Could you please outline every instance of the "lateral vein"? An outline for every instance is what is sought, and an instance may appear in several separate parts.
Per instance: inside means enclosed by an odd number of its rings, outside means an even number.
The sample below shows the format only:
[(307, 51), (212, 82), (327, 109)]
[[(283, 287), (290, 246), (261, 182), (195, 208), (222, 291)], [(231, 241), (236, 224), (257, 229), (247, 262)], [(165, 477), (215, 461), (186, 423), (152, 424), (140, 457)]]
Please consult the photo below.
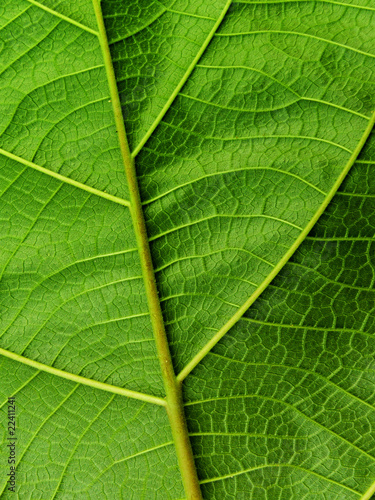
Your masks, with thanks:
[[(330, 0), (314, 0), (318, 3), (334, 5), (338, 5), (363, 10), (375, 11), (375, 9), (371, 7), (366, 6), (362, 6), (354, 4)], [(234, 2), (235, 4), (258, 5), (265, 5), (270, 3), (266, 1), (251, 0), (245, 1), (235, 0)], [(307, 3), (312, 0), (288, 0), (288, 3)], [(286, 0), (273, 0), (271, 3), (273, 4), (286, 3)]]
[(212, 338), (191, 360), (182, 370), (177, 376), (180, 384), (187, 376), (200, 362), (231, 328), (234, 326), (247, 310), (268, 286), (288, 261), (298, 248), (321, 216), (341, 185), (356, 160), (362, 149), (374, 126), (375, 120), (375, 111), (371, 117), (356, 147), (350, 156), (343, 170), (314, 215), (309, 222), (301, 232), (293, 244), (274, 268), (258, 288)]
[[(334, 436), (349, 446), (354, 448), (362, 454), (374, 461), (374, 456), (369, 453), (344, 437), (332, 429), (319, 422), (312, 417), (309, 416), (297, 407), (297, 404), (300, 404), (304, 399), (298, 403), (294, 405), (283, 400), (269, 396), (264, 396), (260, 394), (251, 394), (249, 395), (223, 396), (215, 398), (209, 398), (211, 399), (193, 401), (187, 404), (185, 402), (185, 406), (192, 406), (196, 404), (200, 404), (213, 401), (225, 400), (246, 399), (254, 398), (262, 399), (268, 401), (281, 403), (281, 404), (302, 416), (302, 417), (311, 422), (319, 428), (328, 433)], [(284, 409), (281, 413), (284, 413)]]
[(139, 153), (143, 146), (148, 140), (167, 112), (183, 86), (189, 77), (214, 36), (218, 28), (222, 22), (233, 0), (228, 0), (215, 24), (200, 49), (191, 63), (180, 81), (149, 129), (138, 145), (136, 147), (132, 153), (133, 158)]
[(294, 101), (292, 101), (284, 105), (276, 106), (272, 108), (256, 109), (249, 109), (236, 107), (226, 106), (215, 103), (211, 101), (207, 101), (193, 96), (180, 92), (180, 96), (184, 97), (191, 100), (199, 102), (206, 105), (216, 107), (225, 110), (236, 111), (244, 113), (260, 113), (276, 111), (280, 110), (284, 110), (288, 107), (294, 105), (300, 101), (315, 102), (336, 108), (349, 113), (359, 116), (367, 121), (369, 118), (369, 116), (362, 114), (344, 107), (323, 100), (311, 98), (300, 96)]
[[(216, 353), (210, 353), (212, 356), (223, 359), (231, 363), (235, 363), (242, 364), (246, 366), (264, 366), (269, 368), (273, 368), (273, 367), (285, 369), (287, 371), (300, 371), (306, 374), (311, 375), (315, 377), (324, 381), (327, 385), (325, 386), (321, 386), (320, 390), (322, 390), (329, 385), (331, 385), (347, 396), (354, 399), (360, 403), (366, 406), (372, 410), (374, 410), (375, 406), (349, 392), (349, 391), (335, 383), (329, 378), (315, 371), (304, 368), (300, 366), (290, 366), (283, 364), (271, 362), (267, 363), (255, 362), (249, 362), (230, 358), (224, 355), (220, 355)], [(296, 386), (300, 386), (302, 382), (304, 382), (305, 378), (302, 378)], [(332, 377), (337, 372), (332, 372), (330, 376)]]
[(200, 219), (174, 228), (163, 232), (149, 238), (149, 241), (153, 241), (167, 235), (179, 230), (210, 220), (217, 218), (225, 218), (242, 219), (249, 218), (247, 219), (256, 218), (261, 218), (273, 220), (290, 226), (301, 231), (303, 229), (293, 223), (279, 218), (264, 214), (257, 214), (255, 215), (251, 214), (247, 215), (225, 214), (213, 214), (215, 215), (205, 217)]
[(88, 422), (84, 429), (84, 431), (76, 438), (76, 442), (73, 448), (60, 473), (60, 476), (52, 496), (51, 500), (55, 499), (57, 495), (65, 474), (65, 473), (73, 458), (84, 437), (108, 407), (115, 397), (113, 395), (107, 402), (100, 410), (94, 418)]
[(318, 187), (301, 177), (288, 171), (266, 166), (262, 167), (247, 167), (239, 168), (223, 171), (218, 171), (213, 173), (209, 173), (196, 178), (191, 180), (191, 181), (180, 184), (154, 197), (144, 201), (142, 204), (144, 206), (148, 204), (152, 203), (168, 195), (173, 192), (178, 190), (186, 186), (191, 186), (192, 184), (208, 178), (223, 175), (229, 175), (235, 173), (240, 173), (252, 171), (272, 171), (277, 173), (295, 178), (305, 184), (322, 194), (326, 196), (326, 193)]
[(315, 39), (325, 43), (334, 45), (345, 49), (353, 51), (372, 58), (375, 58), (375, 55), (347, 45), (327, 39), (322, 38), (308, 33), (295, 32), (291, 31), (273, 30), (260, 30), (258, 31), (241, 32), (231, 33), (226, 33), (218, 34), (216, 35), (221, 37), (240, 36), (248, 35), (265, 34), (286, 34), (305, 37)]
[(357, 496), (359, 492), (343, 484), (322, 475), (315, 472), (316, 471), (306, 469), (300, 466), (293, 464), (281, 463), (273, 464), (266, 464), (259, 466), (236, 472), (222, 476), (204, 480), (201, 481), (200, 484), (205, 484), (231, 478), (235, 476), (241, 475), (250, 472), (270, 467), (287, 467), (299, 469), (309, 473), (327, 481), (328, 482), (338, 485), (344, 489), (348, 490), (357, 494)]
[(52, 177), (58, 180), (71, 185), (78, 188), (90, 193), (121, 205), (123, 206), (130, 207), (130, 202), (126, 200), (101, 191), (65, 176), (40, 166), (32, 162), (20, 157), (13, 154), (5, 150), (0, 148), (0, 154), (20, 163)]
[(101, 382), (68, 372), (58, 369), (36, 361), (7, 350), (0, 348), (0, 354), (8, 358), (21, 363), (27, 365), (40, 371), (46, 372), (59, 377), (78, 383), (98, 389), (127, 397), (162, 406), (166, 406), (166, 403), (164, 399), (151, 395), (146, 394)]
[(28, 2), (53, 15), (65, 21), (94, 35), (98, 36), (98, 32), (79, 22), (54, 10), (49, 8), (46, 6), (35, 0), (27, 0)]

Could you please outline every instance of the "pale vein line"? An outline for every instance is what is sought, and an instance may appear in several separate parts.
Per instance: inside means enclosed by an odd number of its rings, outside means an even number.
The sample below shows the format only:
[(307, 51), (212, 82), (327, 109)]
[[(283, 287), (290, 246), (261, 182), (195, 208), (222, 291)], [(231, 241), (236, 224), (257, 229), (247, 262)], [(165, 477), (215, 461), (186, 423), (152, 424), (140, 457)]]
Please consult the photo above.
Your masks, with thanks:
[(224, 110), (253, 113), (262, 113), (276, 111), (284, 109), (297, 103), (300, 101), (315, 102), (339, 109), (341, 110), (368, 120), (370, 117), (357, 112), (341, 106), (322, 100), (310, 98), (307, 98), (300, 96), (294, 101), (284, 105), (276, 106), (272, 108), (264, 109), (247, 109), (221, 105), (195, 97), (180, 92), (179, 95), (188, 99), (192, 100)]
[(38, 362), (12, 352), (4, 349), (0, 348), (0, 354), (15, 361), (19, 362), (41, 371), (78, 383), (98, 389), (108, 392), (151, 403), (162, 406), (166, 405), (165, 400), (155, 396), (142, 393), (105, 383), (94, 380), (58, 369)]
[(247, 215), (225, 214), (214, 214), (216, 215), (209, 216), (174, 228), (149, 238), (149, 241), (153, 241), (162, 237), (169, 234), (187, 227), (190, 227), (203, 222), (217, 218), (243, 219), (258, 218), (270, 219), (290, 226), (298, 230), (302, 230), (302, 228), (288, 221), (275, 217), (263, 214), (259, 214), (255, 215), (251, 214)]
[[(137, 457), (151, 452), (160, 449), (174, 444), (173, 440), (170, 442), (164, 443), (142, 451), (135, 453), (124, 458), (119, 460), (115, 461), (110, 465), (103, 470), (96, 479), (95, 481), (98, 481), (105, 473), (116, 465), (127, 461)], [(86, 489), (85, 491), (94, 483), (92, 482)], [(187, 499), (182, 499), (185, 500)]]
[(282, 175), (293, 177), (317, 191), (324, 195), (328, 194), (323, 191), (318, 187), (299, 176), (288, 171), (278, 169), (271, 167), (251, 167), (247, 168), (241, 168), (235, 169), (210, 173), (192, 180), (176, 186), (167, 191), (156, 196), (143, 202), (142, 201), (142, 205), (146, 205), (151, 203), (169, 194), (186, 186), (189, 186), (196, 182), (212, 177), (220, 175), (227, 175), (237, 172), (243, 172), (261, 170), (267, 170), (276, 172)]
[[(110, 45), (112, 45), (119, 42), (127, 39), (138, 34), (149, 27), (156, 21), (163, 16), (163, 15), (167, 10), (168, 9), (163, 9), (165, 10), (160, 11), (156, 16), (151, 19), (148, 20), (148, 24), (143, 25), (136, 30), (136, 31), (129, 33), (123, 37), (117, 38), (112, 40), (111, 38), (110, 43)], [(110, 16), (106, 16), (106, 20), (107, 18), (118, 17), (123, 14), (118, 14), (120, 15)]]
[(375, 198), (375, 194), (367, 194), (357, 193), (341, 192), (341, 191), (336, 194), (338, 195), (353, 197), (371, 198)]
[[(217, 353), (211, 352), (210, 355), (216, 357), (223, 359), (230, 363), (235, 363), (242, 364), (246, 366), (264, 366), (270, 368), (272, 367), (283, 368), (284, 370), (292, 372), (293, 370), (300, 371), (304, 372), (305, 374), (309, 374), (317, 378), (325, 381), (328, 385), (319, 388), (319, 392), (327, 387), (331, 385), (347, 396), (370, 408), (371, 410), (375, 409), (374, 405), (371, 404), (366, 401), (361, 399), (344, 388), (340, 386), (335, 383), (329, 378), (315, 371), (305, 368), (298, 366), (290, 366), (278, 363), (271, 362), (250, 362), (234, 359)], [(295, 386), (300, 386), (304, 379), (303, 379)], [(332, 371), (331, 375), (332, 377), (337, 373)], [(345, 367), (341, 366), (338, 370), (339, 371)], [(271, 369), (268, 374), (272, 375)]]
[[(23, 102), (25, 97), (29, 97), (31, 93), (35, 91), (43, 88), (46, 87), (52, 83), (62, 80), (69, 77), (82, 74), (86, 72), (100, 68), (104, 68), (104, 64), (100, 64), (98, 65), (97, 65), (86, 68), (69, 73), (61, 75), (55, 78), (51, 79), (47, 81), (43, 84), (30, 89), (24, 96), (24, 97), (20, 103), (22, 103)], [(6, 127), (7, 128), (11, 122), (11, 119), (10, 122)], [(16, 111), (19, 110), (17, 106)], [(14, 113), (12, 118), (14, 117), (15, 113)], [(81, 108), (76, 108), (79, 109)]]
[[(108, 96), (87, 102), (82, 105), (75, 108), (71, 110), (61, 118), (55, 122), (48, 120), (44, 121), (52, 125), (44, 134), (40, 139), (39, 137), (39, 142), (35, 149), (35, 151), (32, 159), (34, 160), (38, 153), (38, 151), (41, 145), (48, 136), (52, 130), (65, 120), (70, 116), (75, 114), (77, 112), (89, 107), (94, 104), (108, 100)], [(106, 129), (111, 128), (111, 125), (107, 125), (95, 131), (94, 134), (101, 131)], [(18, 107), (14, 113), (12, 118), (18, 113)], [(92, 134), (84, 136), (85, 138)]]
[[(352, 154), (353, 152), (345, 147), (335, 142), (317, 137), (310, 136), (292, 135), (269, 135), (247, 136), (226, 137), (214, 136), (204, 136), (205, 139), (209, 139), (216, 140), (224, 142), (249, 140), (258, 139), (295, 139), (308, 140), (320, 142), (328, 144), (335, 147)], [(193, 132), (169, 123), (164, 122), (165, 126), (181, 131), (183, 133), (202, 138), (202, 134), (197, 132)]]
[(33, 229), (37, 223), (41, 214), (43, 213), (54, 198), (61, 189), (63, 185), (59, 185), (57, 189), (54, 190), (47, 200), (43, 200), (43, 203), (37, 214), (34, 214), (34, 220), (31, 218), (29, 219), (31, 223), (27, 230), (18, 241), (16, 247), (12, 251), (12, 252), (2, 267), (0, 274), (0, 280), (2, 279), (11, 261), (21, 247), (27, 239)]
[(306, 325), (308, 326), (300, 325), (286, 324), (269, 322), (261, 320), (257, 320), (252, 318), (248, 318), (244, 316), (239, 321), (246, 321), (264, 326), (269, 326), (279, 328), (297, 329), (306, 330), (312, 330), (322, 332), (326, 332), (353, 333), (367, 336), (375, 340), (375, 336), (371, 334), (366, 332), (353, 329), (346, 328), (328, 327), (321, 327)]
[(20, 170), (18, 174), (12, 179), (9, 182), (9, 178), (3, 177), (2, 177), (4, 180), (5, 181), (10, 183), (6, 185), (4, 190), (0, 193), (0, 198), (2, 198), (8, 191), (12, 189), (16, 183), (19, 178), (24, 174), (27, 169), (25, 168), (21, 170)]
[(209, 69), (244, 69), (256, 72), (268, 78), (278, 84), (292, 93), (298, 98), (294, 103), (300, 100), (321, 103), (353, 114), (359, 116), (367, 120), (371, 117), (360, 113), (355, 111), (333, 103), (320, 99), (313, 98), (307, 97), (302, 96), (296, 92), (293, 88), (279, 80), (267, 73), (259, 69), (247, 66), (241, 65), (235, 65), (231, 66), (227, 65), (211, 65), (197, 64), (197, 68), (198, 67)]
[[(61, 268), (46, 276), (40, 281), (36, 285), (31, 291), (32, 292), (39, 286), (50, 278), (55, 276), (66, 270), (79, 264), (89, 262), (94, 260), (99, 259), (121, 255), (128, 253), (136, 252), (138, 248), (132, 248), (124, 250), (113, 252), (106, 254), (100, 254), (90, 257), (78, 260), (75, 261), (62, 268)], [(19, 274), (23, 274), (22, 270)], [(26, 300), (30, 297), (28, 296)]]
[(291, 262), (289, 265), (299, 267), (308, 271), (310, 271), (314, 274), (316, 274), (321, 277), (327, 282), (332, 284), (336, 284), (340, 287), (337, 293), (341, 293), (342, 289), (344, 288), (371, 293), (375, 292), (375, 289), (358, 286), (350, 284), (340, 281), (338, 275), (336, 280), (334, 280), (325, 275), (321, 272), (316, 269), (313, 269), (303, 264), (296, 262)]
[(305, 37), (314, 39), (346, 49), (375, 59), (375, 54), (368, 53), (352, 47), (327, 39), (322, 38), (311, 34), (298, 32), (277, 30), (258, 30), (260, 31), (255, 31), (232, 33), (228, 33), (216, 34), (216, 36), (221, 37), (241, 36), (245, 35), (262, 34), (286, 34)]
[[(30, 441), (26, 445), (22, 453), (17, 462), (17, 467), (21, 462), (23, 457), (30, 447), (34, 441), (38, 436), (38, 435), (41, 430), (46, 424), (58, 411), (64, 404), (75, 392), (80, 386), (79, 384), (76, 384), (71, 391), (67, 393), (65, 397), (63, 397), (59, 403), (52, 409), (51, 413), (42, 419), (42, 421), (39, 427), (33, 431), (33, 435)], [(36, 373), (39, 374), (39, 372)]]
[[(213, 298), (233, 307), (238, 308), (238, 304), (235, 304), (228, 301), (218, 296), (206, 293), (191, 293), (185, 292), (187, 293), (183, 293), (171, 295), (164, 297), (160, 299), (160, 303), (168, 301), (172, 299), (183, 297), (205, 297), (205, 298), (209, 297)], [(256, 287), (256, 284), (248, 283)], [(173, 324), (173, 322), (170, 322), (166, 324)]]
[(248, 399), (253, 398), (257, 398), (278, 403), (292, 410), (305, 419), (311, 422), (319, 428), (320, 428), (325, 432), (344, 442), (350, 447), (355, 449), (362, 454), (365, 455), (371, 459), (371, 461), (374, 461), (374, 456), (373, 456), (364, 450), (335, 431), (330, 428), (325, 426), (311, 417), (306, 414), (296, 406), (298, 404), (303, 403), (304, 399), (298, 402), (294, 407), (292, 404), (280, 399), (259, 394), (252, 394), (250, 395), (228, 396), (223, 396), (215, 398), (212, 398), (185, 403), (184, 406), (193, 406), (199, 404), (210, 402), (214, 402), (222, 400)]
[(208, 20), (213, 21), (217, 21), (216, 18), (206, 17), (208, 16), (203, 16), (186, 12), (184, 12), (168, 8), (166, 9), (168, 12), (175, 13), (181, 15), (183, 15), (187, 17), (191, 17), (195, 18)]
[[(143, 313), (125, 317), (116, 318), (102, 322), (97, 323), (85, 326), (84, 328), (75, 332), (67, 338), (66, 342), (62, 344), (51, 363), (53, 365), (66, 347), (69, 345), (72, 339), (76, 338), (79, 334), (96, 327), (99, 326), (131, 319), (147, 316), (149, 316), (149, 312), (145, 312), (147, 313)], [(120, 344), (110, 351), (104, 356), (101, 353), (101, 356), (97, 358), (89, 360), (85, 365), (81, 366), (80, 373), (91, 364), (95, 363), (97, 361), (103, 361), (115, 352), (118, 348), (141, 343), (148, 342), (152, 342), (152, 338), (148, 339), (132, 340)], [(121, 366), (116, 366), (114, 370), (107, 376), (107, 380), (113, 372), (117, 370), (124, 366), (130, 365), (134, 361), (140, 361), (132, 358), (129, 362)], [(101, 337), (96, 343), (100, 345)], [(148, 359), (144, 357), (143, 359)]]
[(198, 437), (213, 436), (244, 437), (252, 437), (259, 438), (257, 437), (263, 438), (279, 440), (307, 440), (312, 438), (318, 436), (317, 432), (310, 434), (302, 436), (273, 435), (266, 433), (263, 434), (250, 432), (224, 432), (218, 431), (216, 432), (197, 432), (189, 433), (189, 436)]
[(36, 170), (65, 183), (73, 186), (95, 195), (126, 207), (130, 207), (130, 201), (117, 197), (96, 189), (90, 186), (84, 184), (40, 166), (32, 162), (20, 157), (0, 148), (0, 154), (20, 163)]
[(371, 118), (358, 143), (345, 166), (330, 190), (325, 199), (295, 241), (255, 292), (249, 297), (237, 311), (196, 355), (192, 358), (178, 375), (177, 378), (181, 384), (186, 377), (200, 362), (221, 339), (239, 320), (247, 310), (268, 286), (284, 266), (299, 247), (325, 210), (332, 199), (356, 160), (368, 138), (374, 126), (375, 120), (375, 113), (373, 113)]
[(299, 98), (302, 97), (298, 93), (289, 86), (268, 73), (262, 70), (256, 68), (243, 65), (219, 65), (197, 64), (197, 67), (201, 68), (212, 69), (244, 69), (252, 71), (261, 74), (266, 77), (283, 87), (295, 95)]
[(54, 10), (47, 7), (35, 0), (27, 0), (28, 2), (53, 15), (65, 21), (94, 35), (98, 36), (98, 32), (79, 22), (72, 19)]
[(227, 475), (213, 478), (200, 481), (200, 484), (205, 484), (227, 479), (250, 472), (266, 468), (277, 467), (294, 468), (298, 469), (325, 480), (326, 481), (334, 484), (339, 486), (344, 489), (348, 490), (355, 493), (355, 494), (359, 495), (358, 491), (355, 490), (349, 487), (330, 478), (324, 476), (312, 470), (309, 470), (297, 465), (291, 464), (286, 464), (281, 463), (279, 464), (267, 464), (232, 473)]
[(36, 44), (29, 47), (24, 52), (16, 54), (16, 58), (14, 60), (10, 60), (10, 62), (5, 66), (1, 68), (0, 76), (4, 74), (14, 63), (22, 59), (23, 57), (34, 49), (45, 40), (48, 38), (51, 33), (55, 30), (58, 25), (59, 24), (55, 24), (47, 33), (43, 33), (43, 37), (36, 42)]
[[(38, 371), (35, 371), (31, 377), (29, 378), (24, 382), (13, 392), (12, 391), (12, 396), (16, 396), (19, 392), (31, 382), (39, 373)], [(2, 409), (4, 407), (8, 400), (8, 398), (0, 405), (0, 409)], [(1, 491), (0, 494), (1, 496)]]
[(31, 8), (31, 6), (28, 6), (26, 9), (18, 13), (15, 17), (10, 19), (10, 20), (0, 27), (0, 31), (2, 31), (8, 26), (18, 19), (19, 18)]
[[(70, 397), (76, 390), (80, 386), (77, 383), (73, 388), (60, 402), (47, 417), (44, 418), (38, 428), (33, 431), (33, 435), (29, 442), (25, 446), (21, 454), (17, 459), (16, 468), (19, 466), (24, 456), (29, 449), (31, 445), (37, 437), (39, 432), (44, 426), (56, 413), (61, 407)], [(0, 495), (3, 493), (7, 483), (6, 483), (3, 489), (0, 493)], [(41, 372), (37, 371), (34, 375), (33, 378)]]
[[(29, 340), (27, 344), (23, 348), (23, 353), (35, 339), (36, 337), (48, 323), (50, 319), (68, 303), (76, 299), (81, 296), (86, 295), (92, 292), (100, 290), (107, 287), (121, 283), (142, 279), (142, 276), (136, 276), (110, 282), (91, 288), (83, 290), (83, 291), (72, 296), (68, 299), (59, 304), (48, 316), (45, 320), (40, 327)], [(3, 336), (11, 327), (22, 311), (22, 308), (16, 316), (12, 322), (1, 335)]]
[(353, 241), (366, 241), (375, 242), (375, 234), (374, 237), (316, 237), (310, 236), (306, 237), (307, 240), (326, 241), (342, 241), (346, 242)]
[(163, 270), (172, 265), (179, 263), (183, 261), (188, 260), (199, 258), (203, 258), (210, 257), (216, 254), (221, 253), (233, 251), (237, 251), (246, 253), (272, 267), (274, 267), (275, 264), (267, 260), (248, 250), (243, 248), (229, 247), (225, 247), (206, 254), (202, 254), (183, 257), (179, 259), (177, 259), (155, 269), (155, 273), (159, 272)]
[(112, 402), (115, 396), (113, 395), (97, 413), (97, 415), (92, 419), (88, 421), (85, 427), (83, 432), (78, 436), (76, 436), (76, 442), (73, 448), (70, 453), (68, 458), (60, 474), (60, 477), (58, 481), (55, 489), (53, 493), (52, 500), (55, 499), (61, 484), (64, 478), (66, 471), (74, 456), (78, 448), (81, 444), (84, 437), (94, 424), (108, 407)]
[(116, 464), (124, 462), (128, 460), (139, 456), (153, 451), (161, 448), (169, 446), (174, 444), (172, 440), (171, 442), (164, 443), (162, 444), (146, 450), (142, 451), (126, 457), (122, 459), (115, 461), (114, 464)]
[(313, 98), (305, 97), (300, 96), (301, 100), (320, 103), (329, 106), (333, 107), (360, 117), (365, 119), (368, 121), (371, 117), (372, 116), (365, 115), (363, 114), (336, 104), (327, 102), (328, 101)]
[[(45, 123), (48, 123), (52, 125), (50, 128), (41, 139), (39, 137), (39, 142), (34, 153), (33, 160), (36, 155), (40, 146), (48, 135), (53, 129), (55, 127), (59, 124), (63, 122), (66, 118), (78, 111), (90, 106), (90, 105), (98, 103), (108, 99), (108, 97), (103, 97), (89, 102), (87, 102), (80, 106), (71, 110), (59, 120), (55, 122), (49, 120), (45, 120)], [(4, 134), (12, 124), (14, 118), (18, 112), (21, 105), (25, 99), (30, 98), (30, 95), (33, 91), (39, 89), (37, 88), (31, 90), (29, 94), (24, 95), (21, 101), (19, 101), (13, 112), (5, 129), (4, 128)], [(102, 130), (111, 126), (108, 125), (98, 130)], [(46, 84), (41, 86), (41, 88), (48, 86), (48, 81)]]
[[(291, 3), (310, 3), (312, 0), (273, 0), (270, 2), (265, 2), (254, 0), (256, 1), (243, 1), (235, 0), (234, 2), (235, 4), (252, 5), (266, 5), (284, 3), (282, 4)], [(366, 6), (362, 6), (354, 4), (350, 4), (342, 2), (335, 1), (329, 0), (314, 0), (318, 3), (326, 4), (331, 5), (338, 5), (347, 7), (356, 8), (360, 10), (364, 10), (375, 11), (375, 9), (371, 7)]]
[[(103, 254), (84, 259), (78, 260), (50, 274), (45, 277), (40, 281), (30, 290), (29, 295), (25, 299), (21, 308), (16, 315), (16, 319), (22, 310), (25, 305), (34, 291), (47, 280), (76, 265), (83, 263), (89, 262), (98, 259), (120, 255), (137, 251), (137, 248), (131, 248), (133, 249), (128, 249), (124, 251), (120, 251), (107, 254)], [(3, 276), (7, 273), (3, 272)], [(12, 324), (15, 318), (14, 318), (11, 323)]]
[(176, 97), (194, 69), (196, 65), (208, 46), (225, 16), (233, 0), (227, 0), (227, 2), (213, 27), (200, 49), (187, 69), (184, 75), (169, 98), (145, 135), (132, 153), (133, 158), (137, 155), (150, 137), (169, 109)]
[[(142, 317), (149, 316), (150, 312), (144, 312), (146, 313), (141, 313), (128, 316), (120, 317), (92, 324), (86, 326), (81, 330), (77, 331), (74, 335), (77, 335), (89, 329), (96, 328), (94, 327), (125, 321)], [(119, 347), (126, 346), (129, 344), (133, 344), (146, 342), (153, 341), (153, 338), (146, 338), (144, 339), (140, 339), (136, 340), (134, 339), (124, 344), (120, 344)]]

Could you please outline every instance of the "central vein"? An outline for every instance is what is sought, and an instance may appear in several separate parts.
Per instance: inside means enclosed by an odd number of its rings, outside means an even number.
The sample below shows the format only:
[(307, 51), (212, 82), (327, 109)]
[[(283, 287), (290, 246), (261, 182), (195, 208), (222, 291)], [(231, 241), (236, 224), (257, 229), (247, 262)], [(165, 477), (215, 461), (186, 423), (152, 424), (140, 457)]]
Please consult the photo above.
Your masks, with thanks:
[(134, 160), (131, 156), (127, 139), (123, 116), (104, 22), (100, 4), (100, 0), (93, 0), (94, 8), (99, 31), (99, 35), (108, 81), (115, 119), (119, 142), (130, 194), (130, 208), (136, 237), (153, 331), (165, 389), (166, 399), (166, 406), (186, 495), (189, 499), (200, 500), (202, 497), (187, 428), (183, 405), (181, 386), (175, 375), (165, 329), (155, 278), (154, 271), (143, 213), (136, 174)]

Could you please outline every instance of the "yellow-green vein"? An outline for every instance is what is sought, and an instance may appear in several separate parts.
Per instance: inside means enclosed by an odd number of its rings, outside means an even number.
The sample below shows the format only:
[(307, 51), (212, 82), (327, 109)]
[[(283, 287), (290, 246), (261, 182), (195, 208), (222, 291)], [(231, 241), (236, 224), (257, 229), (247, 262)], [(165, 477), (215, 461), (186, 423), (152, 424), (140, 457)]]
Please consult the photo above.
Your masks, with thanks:
[(335, 194), (353, 165), (362, 149), (374, 126), (375, 120), (375, 113), (373, 113), (362, 136), (341, 173), (314, 215), (309, 222), (301, 232), (293, 244), (283, 257), (257, 289), (244, 303), (236, 312), (211, 339), (192, 359), (182, 370), (177, 377), (180, 383), (184, 380), (187, 376), (200, 362), (206, 355), (220, 340), (238, 321), (248, 309), (261, 294), (289, 260), (304, 240), (312, 228), (323, 213)]
[(91, 379), (55, 368), (33, 360), (4, 349), (0, 348), (0, 354), (8, 358), (36, 369), (68, 380), (98, 389), (150, 403), (151, 403), (161, 406), (165, 406), (166, 404), (165, 400), (161, 398), (116, 386)]
[(128, 184), (131, 203), (130, 210), (137, 242), (152, 326), (166, 395), (166, 407), (184, 487), (187, 497), (193, 500), (201, 500), (202, 497), (190, 442), (184, 411), (181, 388), (175, 375), (167, 338), (158, 294), (146, 227), (141, 202), (134, 161), (130, 153), (113, 65), (103, 17), (101, 9), (100, 0), (93, 0), (94, 8), (100, 34), (99, 38), (102, 50), (107, 76), (120, 148)]
[(38, 171), (56, 179), (62, 182), (66, 183), (90, 193), (121, 205), (128, 207), (130, 207), (130, 203), (129, 201), (112, 195), (96, 189), (90, 186), (86, 185), (67, 177), (43, 167), (25, 159), (15, 155), (5, 150), (0, 148), (0, 154), (26, 166), (30, 167)]

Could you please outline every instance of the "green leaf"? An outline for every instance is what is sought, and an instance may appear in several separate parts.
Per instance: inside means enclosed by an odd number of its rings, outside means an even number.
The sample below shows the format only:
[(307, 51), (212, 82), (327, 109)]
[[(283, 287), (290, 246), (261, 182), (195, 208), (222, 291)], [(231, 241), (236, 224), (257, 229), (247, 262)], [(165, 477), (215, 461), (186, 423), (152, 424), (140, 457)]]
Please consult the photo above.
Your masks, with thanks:
[(3, 0), (0, 9), (1, 50), (0, 113), (0, 287), (1, 499), (11, 499), (8, 397), (16, 397), (16, 497), (24, 499), (134, 499), (369, 500), (375, 492), (375, 451), (374, 342), (375, 133), (370, 135), (375, 119), (375, 8), (371, 0), (322, 1), (138, 0)]

